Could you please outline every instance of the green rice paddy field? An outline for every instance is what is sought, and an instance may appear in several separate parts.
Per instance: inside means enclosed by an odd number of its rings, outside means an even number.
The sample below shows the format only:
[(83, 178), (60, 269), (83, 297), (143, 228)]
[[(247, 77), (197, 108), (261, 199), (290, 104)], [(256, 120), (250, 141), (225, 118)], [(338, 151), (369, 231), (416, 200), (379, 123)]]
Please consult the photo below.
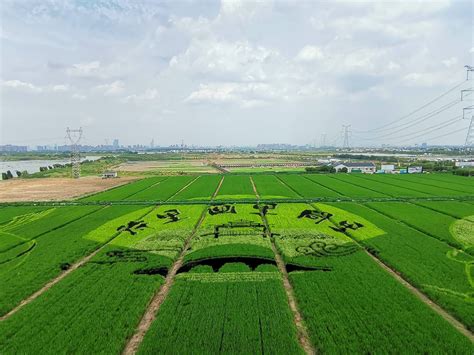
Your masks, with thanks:
[(67, 203), (0, 205), (0, 354), (261, 354), (386, 354), (473, 354), (474, 349), (474, 181), (470, 178), (447, 175), (370, 175), (256, 174), (240, 174), (150, 177)]

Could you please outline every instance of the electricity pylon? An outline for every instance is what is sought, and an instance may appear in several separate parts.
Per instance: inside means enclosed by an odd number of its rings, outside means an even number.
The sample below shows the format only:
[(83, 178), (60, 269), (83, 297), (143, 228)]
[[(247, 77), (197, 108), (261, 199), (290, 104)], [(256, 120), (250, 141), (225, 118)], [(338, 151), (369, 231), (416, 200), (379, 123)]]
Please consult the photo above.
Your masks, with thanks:
[(82, 137), (83, 132), (82, 128), (76, 129), (71, 129), (67, 126), (66, 133), (67, 137), (69, 140), (71, 148), (71, 154), (72, 176), (74, 178), (80, 178), (80, 158), (79, 143)]
[(348, 149), (350, 145), (349, 142), (350, 133), (350, 129), (351, 125), (342, 125), (343, 131), (342, 129), (343, 137), (343, 149)]

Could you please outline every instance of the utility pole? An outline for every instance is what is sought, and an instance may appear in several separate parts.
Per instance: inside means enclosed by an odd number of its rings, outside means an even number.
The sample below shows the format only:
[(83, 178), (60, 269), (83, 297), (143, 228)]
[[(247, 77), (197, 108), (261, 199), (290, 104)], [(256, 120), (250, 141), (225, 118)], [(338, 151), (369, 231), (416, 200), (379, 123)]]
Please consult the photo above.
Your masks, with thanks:
[(350, 133), (350, 129), (351, 125), (342, 125), (343, 141), (343, 149), (349, 149), (350, 144), (349, 143)]
[(76, 129), (71, 129), (67, 126), (66, 132), (66, 136), (69, 140), (71, 148), (71, 157), (72, 173), (72, 177), (76, 179), (80, 177), (80, 158), (79, 143), (82, 137), (83, 132), (82, 128)]

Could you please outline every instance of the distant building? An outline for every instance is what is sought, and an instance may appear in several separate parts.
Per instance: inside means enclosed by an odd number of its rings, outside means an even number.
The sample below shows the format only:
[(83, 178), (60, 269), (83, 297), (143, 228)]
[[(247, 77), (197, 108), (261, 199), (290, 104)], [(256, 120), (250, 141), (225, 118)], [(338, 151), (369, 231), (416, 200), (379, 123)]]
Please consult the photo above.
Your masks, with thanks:
[(455, 166), (458, 167), (462, 168), (469, 167), (474, 167), (474, 161), (457, 161), (456, 163), (455, 161)]
[(119, 141), (118, 139), (114, 139), (113, 142), (113, 147), (114, 149), (118, 149), (119, 147)]
[(117, 178), (118, 176), (118, 175), (117, 171), (106, 171), (102, 174), (102, 178), (104, 179), (111, 178)]
[(0, 145), (0, 152), (27, 152), (28, 148), (27, 146), (8, 145)]
[(339, 171), (343, 169), (343, 168), (347, 168), (347, 172), (349, 173), (353, 172), (370, 173), (375, 173), (376, 169), (376, 167), (374, 163), (370, 162), (348, 162), (344, 163), (338, 163), (332, 166), (337, 170), (335, 171)]
[(393, 173), (394, 169), (395, 171), (395, 166), (392, 164), (384, 165), (383, 163), (381, 166), (381, 170), (385, 173)]
[(413, 167), (409, 167), (407, 168), (407, 172), (408, 174), (419, 173), (423, 173), (423, 167), (421, 166), (411, 166)]

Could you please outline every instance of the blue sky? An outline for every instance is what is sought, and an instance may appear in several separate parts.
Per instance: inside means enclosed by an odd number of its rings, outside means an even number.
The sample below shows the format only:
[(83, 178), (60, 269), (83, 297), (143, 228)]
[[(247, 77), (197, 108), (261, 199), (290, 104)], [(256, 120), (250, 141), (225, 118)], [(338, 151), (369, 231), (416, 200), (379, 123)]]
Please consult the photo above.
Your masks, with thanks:
[[(2, 0), (1, 9), (1, 143), (37, 144), (44, 143), (63, 143), (65, 127), (84, 127), (86, 143), (99, 145), (118, 137), (123, 144), (155, 142), (160, 145), (180, 143), (207, 145), (248, 145), (277, 142), (299, 144), (320, 142), (321, 133), (327, 134), (327, 143), (337, 142), (342, 124), (351, 124), (354, 131), (363, 131), (393, 121), (465, 79), (464, 64), (473, 64), (473, 5), (468, 1), (264, 1), (96, 1)], [(422, 132), (462, 113), (463, 102), (410, 129), (409, 133)], [(402, 131), (397, 135), (389, 136), (353, 132), (353, 144), (397, 143), (408, 132)], [(443, 131), (434, 132), (404, 143), (464, 143), (465, 131), (436, 139)], [(425, 112), (459, 97), (459, 91), (453, 91)], [(468, 122), (460, 120), (446, 128), (446, 132), (467, 127)]]

